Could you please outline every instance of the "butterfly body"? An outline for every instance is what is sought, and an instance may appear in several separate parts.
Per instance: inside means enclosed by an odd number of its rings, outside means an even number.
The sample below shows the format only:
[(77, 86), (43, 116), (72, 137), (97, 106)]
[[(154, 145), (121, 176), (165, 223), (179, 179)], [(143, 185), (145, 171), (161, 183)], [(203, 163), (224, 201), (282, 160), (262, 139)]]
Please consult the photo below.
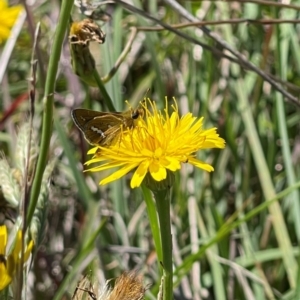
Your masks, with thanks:
[(91, 110), (83, 109), (74, 109), (71, 114), (74, 122), (81, 131), (88, 142), (93, 145), (98, 145), (106, 147), (112, 144), (119, 136), (122, 131), (122, 129), (133, 128), (137, 119), (143, 116), (144, 112), (142, 108), (139, 108), (135, 110), (129, 110), (125, 112), (100, 112)]

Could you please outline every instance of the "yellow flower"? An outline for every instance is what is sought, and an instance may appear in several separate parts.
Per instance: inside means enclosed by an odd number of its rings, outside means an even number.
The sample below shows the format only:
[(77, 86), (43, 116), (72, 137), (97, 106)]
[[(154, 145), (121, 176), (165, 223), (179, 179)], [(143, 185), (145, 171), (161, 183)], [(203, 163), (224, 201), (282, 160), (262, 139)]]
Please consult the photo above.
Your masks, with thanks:
[[(7, 285), (11, 283), (13, 277), (16, 271), (20, 266), (21, 262), (22, 240), (22, 231), (20, 230), (18, 231), (14, 247), (11, 253), (6, 257), (7, 234), (7, 230), (6, 226), (0, 226), (0, 290), (3, 290)], [(24, 263), (27, 261), (32, 250), (33, 246), (33, 241), (30, 241), (28, 244), (24, 254)]]
[(0, 44), (2, 44), (10, 35), (10, 31), (14, 24), (19, 14), (22, 9), (21, 5), (14, 6), (12, 7), (8, 7), (7, 2), (6, 0), (0, 0), (0, 10), (1, 14), (0, 31)]
[[(225, 148), (225, 141), (216, 133), (216, 128), (212, 128), (207, 130), (203, 130), (203, 118), (198, 119), (189, 113), (181, 117), (179, 115), (176, 100), (174, 99), (173, 111), (170, 115), (167, 108), (162, 112), (158, 110), (155, 103), (148, 99), (146, 104), (143, 104), (145, 112), (146, 120), (139, 119), (137, 125), (133, 128), (124, 129), (119, 139), (112, 145), (108, 147), (104, 147), (98, 146), (90, 150), (87, 154), (94, 154), (93, 158), (85, 163), (88, 165), (95, 163), (102, 163), (100, 165), (89, 169), (88, 171), (96, 172), (117, 167), (122, 167), (99, 183), (103, 185), (120, 178), (132, 170), (135, 169), (131, 182), (131, 188), (139, 187), (148, 172), (155, 181), (161, 181), (166, 179), (168, 171), (174, 172), (181, 168), (181, 163), (189, 163), (210, 172), (214, 170), (212, 166), (204, 162), (197, 159), (196, 152), (201, 149), (214, 148)], [(148, 109), (147, 105), (150, 106), (152, 111)]]

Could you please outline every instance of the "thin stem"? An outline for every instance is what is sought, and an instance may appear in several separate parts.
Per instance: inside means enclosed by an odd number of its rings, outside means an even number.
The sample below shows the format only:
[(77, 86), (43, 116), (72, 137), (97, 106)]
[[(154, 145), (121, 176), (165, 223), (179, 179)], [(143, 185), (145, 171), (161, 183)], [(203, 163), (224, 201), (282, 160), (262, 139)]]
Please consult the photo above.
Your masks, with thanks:
[(106, 105), (110, 111), (115, 112), (116, 110), (112, 101), (112, 100), (109, 95), (104, 86), (103, 82), (100, 77), (96, 69), (94, 69), (93, 72), (94, 79), (96, 80), (97, 85), (99, 88), (101, 92)]
[(171, 231), (170, 208), (170, 194), (169, 190), (155, 191), (154, 193), (160, 225), (160, 230), (163, 255), (162, 263), (163, 269), (163, 278), (162, 282), (163, 300), (173, 300), (173, 280), (172, 257), (172, 238)]
[(118, 70), (120, 66), (123, 62), (127, 56), (128, 53), (130, 52), (131, 48), (132, 45), (137, 33), (137, 31), (136, 27), (132, 27), (131, 30), (131, 34), (127, 43), (124, 49), (120, 55), (118, 59), (113, 67), (106, 76), (102, 77), (101, 79), (103, 83), (105, 83), (109, 81), (115, 74)]
[(53, 110), (53, 102), (57, 70), (64, 38), (66, 31), (68, 27), (69, 19), (74, 0), (64, 0), (62, 4), (61, 12), (53, 44), (52, 52), (51, 52), (48, 70), (45, 87), (45, 92), (43, 100), (44, 102), (44, 107), (42, 131), (40, 151), (37, 164), (36, 173), (33, 182), (30, 198), (30, 202), (27, 217), (27, 226), (30, 224), (39, 196), (43, 175), (46, 165), (50, 141), (52, 132)]
[[(161, 238), (160, 233), (159, 222), (156, 210), (156, 206), (151, 193), (149, 189), (143, 184), (142, 187), (143, 194), (144, 200), (146, 204), (147, 212), (150, 223), (151, 230), (157, 255), (159, 261), (162, 261), (163, 257), (162, 250)], [(159, 263), (159, 268), (161, 272), (161, 266)]]

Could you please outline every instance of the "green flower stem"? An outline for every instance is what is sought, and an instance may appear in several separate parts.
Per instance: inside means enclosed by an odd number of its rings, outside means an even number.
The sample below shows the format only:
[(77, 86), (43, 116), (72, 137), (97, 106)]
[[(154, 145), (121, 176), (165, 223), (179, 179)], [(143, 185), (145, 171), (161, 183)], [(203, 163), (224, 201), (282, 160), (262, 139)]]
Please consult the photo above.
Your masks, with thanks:
[[(151, 193), (149, 189), (143, 184), (141, 185), (144, 199), (146, 204), (148, 217), (149, 218), (151, 230), (154, 242), (157, 255), (159, 262), (162, 261), (163, 257), (162, 250), (161, 239), (159, 226), (159, 222), (156, 209), (156, 206)], [(161, 269), (161, 265), (159, 263), (157, 268)]]
[(153, 192), (155, 197), (160, 225), (160, 229), (162, 249), (162, 257), (163, 275), (162, 286), (163, 300), (173, 300), (173, 279), (172, 256), (172, 238), (171, 231), (170, 208), (170, 192), (169, 188), (164, 190), (156, 191)]
[(110, 111), (115, 112), (116, 110), (112, 101), (112, 100), (107, 92), (101, 79), (96, 69), (93, 70), (93, 75), (100, 90), (104, 99), (106, 105)]
[(27, 216), (27, 226), (31, 222), (38, 199), (39, 195), (44, 171), (46, 166), (49, 146), (52, 133), (53, 109), (53, 101), (54, 97), (56, 76), (58, 68), (58, 64), (60, 59), (61, 51), (66, 30), (67, 30), (69, 22), (69, 18), (74, 1), (72, 0), (64, 0), (62, 3), (61, 11), (56, 32), (50, 57), (43, 101), (44, 101), (44, 106), (42, 130), (40, 151), (38, 159), (36, 171), (31, 191), (30, 200)]

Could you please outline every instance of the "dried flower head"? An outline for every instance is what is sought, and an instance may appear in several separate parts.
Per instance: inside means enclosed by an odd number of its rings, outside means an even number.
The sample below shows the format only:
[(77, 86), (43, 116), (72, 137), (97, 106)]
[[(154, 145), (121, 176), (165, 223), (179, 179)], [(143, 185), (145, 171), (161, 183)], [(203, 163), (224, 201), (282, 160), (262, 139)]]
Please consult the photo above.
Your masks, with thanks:
[(109, 292), (108, 298), (105, 298), (105, 300), (140, 300), (144, 299), (145, 292), (146, 290), (144, 286), (142, 281), (142, 277), (137, 275), (135, 272), (126, 272), (116, 279), (116, 280), (114, 288)]
[(72, 300), (80, 300), (85, 299), (87, 294), (91, 299), (96, 300), (140, 300), (144, 299), (146, 289), (143, 284), (142, 276), (138, 275), (134, 270), (130, 272), (126, 272), (116, 279), (115, 284), (113, 288), (110, 287), (111, 280), (107, 281), (106, 285), (103, 287), (99, 293), (93, 286), (89, 279), (85, 276), (78, 284), (73, 295)]

